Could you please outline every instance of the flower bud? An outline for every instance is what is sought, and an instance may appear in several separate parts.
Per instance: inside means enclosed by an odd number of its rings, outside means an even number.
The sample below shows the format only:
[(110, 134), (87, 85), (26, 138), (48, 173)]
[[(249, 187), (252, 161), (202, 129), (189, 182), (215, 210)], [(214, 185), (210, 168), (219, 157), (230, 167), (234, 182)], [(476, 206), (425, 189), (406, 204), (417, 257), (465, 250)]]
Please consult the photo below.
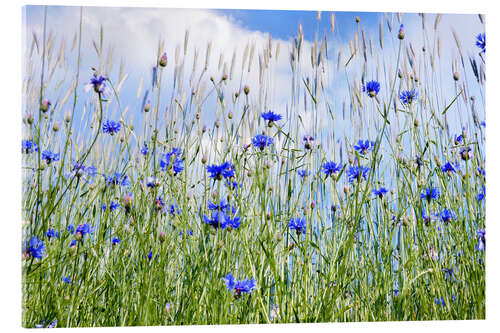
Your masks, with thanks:
[(202, 133), (205, 133), (206, 131), (206, 125), (203, 125), (202, 129)]
[(49, 100), (45, 99), (41, 102), (40, 109), (44, 113), (48, 111), (49, 107), (51, 104), (51, 102)]
[(216, 128), (219, 128), (220, 126), (220, 122), (218, 118), (215, 123)]
[(71, 120), (71, 113), (69, 110), (65, 115), (64, 121), (67, 123), (69, 123)]
[(148, 100), (144, 107), (144, 112), (149, 112), (150, 110), (151, 105), (149, 100)]
[(56, 132), (59, 130), (59, 122), (57, 121), (55, 121), (53, 125), (53, 131)]
[(460, 80), (459, 79), (459, 73), (458, 72), (454, 72), (453, 75), (453, 79), (456, 81)]
[(244, 91), (245, 95), (248, 95), (249, 93), (249, 89), (248, 85), (245, 85), (244, 87)]
[(160, 232), (159, 236), (159, 240), (160, 242), (164, 242), (166, 237), (165, 236), (165, 232), (161, 231), (163, 232)]
[(233, 112), (231, 111), (229, 111), (228, 116), (229, 119), (232, 119), (233, 117)]
[(159, 61), (159, 65), (162, 67), (166, 67), (167, 63), (167, 56), (166, 52), (164, 52)]
[(196, 113), (195, 116), (198, 121), (200, 118), (200, 113)]
[(34, 119), (33, 114), (29, 113), (31, 114), (28, 114), (27, 119), (26, 119), (28, 124), (31, 125), (33, 124)]
[(201, 160), (202, 164), (206, 164), (207, 163), (207, 159), (206, 155), (203, 155)]
[(398, 35), (398, 38), (401, 40), (403, 40), (405, 36), (404, 27), (403, 23), (402, 25), (401, 23)]

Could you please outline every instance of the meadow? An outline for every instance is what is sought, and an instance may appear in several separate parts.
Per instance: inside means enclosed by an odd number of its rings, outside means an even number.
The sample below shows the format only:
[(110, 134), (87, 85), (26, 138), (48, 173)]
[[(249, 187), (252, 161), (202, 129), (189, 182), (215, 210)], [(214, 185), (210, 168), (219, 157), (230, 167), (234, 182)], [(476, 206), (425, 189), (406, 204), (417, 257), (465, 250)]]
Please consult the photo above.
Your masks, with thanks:
[[(187, 30), (179, 47), (166, 50), (165, 40), (159, 39), (151, 69), (139, 82), (128, 82), (127, 65), (107, 47), (106, 31), (101, 27), (91, 44), (83, 43), (85, 7), (78, 9), (80, 21), (74, 22), (74, 39), (66, 40), (47, 28), (46, 15), (42, 32), (26, 31), (23, 73), (22, 144), (22, 249), (23, 327), (77, 327), (322, 322), (485, 319), (485, 31), (470, 31), (476, 38), (476, 45), (463, 45), (458, 34), (439, 35), (441, 14), (412, 14), (421, 20), (421, 31), (409, 32), (400, 13), (381, 14), (379, 29), (366, 30), (358, 18), (349, 26), (336, 26), (335, 13), (310, 13), (330, 22), (330, 31), (317, 31), (313, 42), (304, 39), (304, 30), (316, 28), (297, 24), (297, 33), (287, 47), (269, 37), (265, 44), (250, 43), (231, 54), (218, 54), (211, 44), (198, 45)], [(286, 104), (269, 103), (281, 82), (274, 82), (279, 58), (288, 61)], [(343, 48), (328, 43), (336, 29), (349, 29), (354, 37)], [(452, 41), (454, 56), (442, 56), (442, 40)], [(83, 52), (96, 60), (91, 68), (81, 66)], [(349, 93), (344, 101), (335, 96), (340, 88)], [(424, 35), (424, 45), (409, 38), (417, 34)], [(126, 84), (134, 86), (135, 94), (122, 92)], [(485, 17), (474, 15), (482, 25)]]

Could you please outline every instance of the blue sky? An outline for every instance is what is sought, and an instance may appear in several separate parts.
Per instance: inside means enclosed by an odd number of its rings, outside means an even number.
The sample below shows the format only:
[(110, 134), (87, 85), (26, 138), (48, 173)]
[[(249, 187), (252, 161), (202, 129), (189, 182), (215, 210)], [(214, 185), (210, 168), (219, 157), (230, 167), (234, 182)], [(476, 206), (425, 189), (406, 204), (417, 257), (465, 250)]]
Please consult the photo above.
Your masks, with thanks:
[[(364, 29), (375, 45), (378, 46), (378, 25), (382, 20), (384, 28), (384, 42), (383, 67), (389, 70), (396, 61), (398, 17), (390, 13), (386, 15), (393, 20), (393, 31), (389, 32), (382, 13), (335, 12), (335, 37), (330, 32), (330, 12), (323, 12), (319, 23), (316, 11), (268, 11), (261, 10), (173, 9), (84, 7), (81, 74), (79, 83), (82, 88), (91, 75), (90, 66), (97, 67), (99, 63), (92, 42), (99, 40), (99, 28), (102, 23), (104, 32), (105, 58), (108, 51), (113, 48), (113, 67), (108, 76), (117, 84), (120, 60), (124, 62), (124, 71), (129, 75), (123, 86), (121, 93), (122, 110), (113, 102), (106, 117), (112, 119), (122, 118), (138, 127), (142, 124), (142, 100), (146, 90), (150, 90), (151, 72), (156, 60), (156, 52), (159, 38), (165, 41), (165, 50), (169, 57), (169, 64), (166, 69), (166, 77), (173, 78), (174, 74), (176, 48), (180, 49), (180, 62), (184, 61), (184, 82), (186, 86), (192, 66), (194, 50), (199, 51), (197, 74), (203, 66), (207, 43), (212, 42), (212, 52), (206, 82), (209, 75), (220, 76), (221, 72), (217, 65), (222, 54), (224, 63), (229, 66), (234, 51), (239, 60), (247, 43), (256, 46), (252, 72), (242, 71), (241, 82), (236, 78), (227, 85), (227, 93), (241, 89), (241, 84), (248, 84), (253, 88), (258, 86), (258, 56), (266, 46), (269, 34), (281, 47), (280, 58), (272, 66), (269, 79), (272, 92), (266, 107), (282, 113), (289, 109), (291, 72), (289, 62), (292, 38), (296, 36), (299, 24), (302, 24), (306, 42), (302, 61), (304, 79), (310, 78), (310, 48), (317, 33), (321, 40), (326, 32), (329, 43), (329, 57), (326, 81), (334, 114), (340, 119), (343, 115), (343, 105), (347, 103), (349, 112), (349, 96), (348, 83), (353, 84), (361, 79), (361, 56), (348, 67), (349, 82), (343, 70), (337, 73), (335, 69), (338, 51), (342, 52), (345, 63), (351, 40), (358, 29)], [(443, 15), (440, 25), (442, 56), (437, 70), (445, 79), (441, 87), (444, 93), (438, 105), (442, 107), (456, 95), (450, 77), (450, 62), (457, 57), (457, 49), (450, 30), (455, 30), (462, 42), (465, 56), (478, 53), (474, 43), (475, 36), (484, 29), (476, 15)], [(69, 46), (78, 27), (79, 7), (52, 7), (48, 8), (48, 33), (54, 35), (56, 51), (62, 40)], [(402, 20), (406, 28), (407, 39), (414, 49), (420, 50), (424, 41), (420, 32), (421, 18), (416, 14), (402, 14)], [(27, 49), (31, 44), (33, 30), (41, 39), (43, 7), (26, 7), (26, 25)], [(360, 135), (369, 135), (368, 131), (363, 133), (352, 133), (347, 123), (338, 121), (333, 128), (325, 128), (325, 135), (334, 134), (336, 139), (349, 136), (351, 141)], [(68, 87), (75, 69), (76, 53), (67, 51), (66, 61), (69, 74), (56, 69), (55, 76), (63, 80), (62, 87)], [(209, 126), (217, 116), (215, 112), (215, 99), (212, 95), (207, 101), (202, 119)], [(312, 118), (302, 100), (297, 112), (305, 121), (301, 135), (312, 131)], [(367, 80), (377, 79), (377, 56), (372, 56), (368, 59)], [(66, 89), (60, 89), (59, 93), (52, 92), (49, 85), (47, 95), (53, 102), (62, 99)], [(185, 59), (182, 52), (186, 28), (190, 33), (190, 40)], [(171, 78), (165, 86), (165, 96), (161, 109), (165, 107), (172, 87)], [(78, 111), (91, 99), (80, 90)], [(432, 31), (435, 15), (429, 14), (427, 18), (428, 30)], [(137, 89), (141, 79), (145, 81), (142, 92), (137, 99)], [(63, 118), (64, 110), (57, 110), (56, 117)], [(360, 25), (355, 24), (355, 16), (360, 16)], [(382, 82), (383, 90), (387, 93), (387, 82)], [(484, 115), (484, 109), (479, 105), (482, 119)], [(454, 131), (460, 124), (455, 120)], [(323, 108), (322, 117), (328, 116)], [(319, 123), (327, 124), (323, 117)], [(129, 110), (126, 114), (122, 113), (124, 108)], [(467, 75), (472, 78), (470, 70)]]

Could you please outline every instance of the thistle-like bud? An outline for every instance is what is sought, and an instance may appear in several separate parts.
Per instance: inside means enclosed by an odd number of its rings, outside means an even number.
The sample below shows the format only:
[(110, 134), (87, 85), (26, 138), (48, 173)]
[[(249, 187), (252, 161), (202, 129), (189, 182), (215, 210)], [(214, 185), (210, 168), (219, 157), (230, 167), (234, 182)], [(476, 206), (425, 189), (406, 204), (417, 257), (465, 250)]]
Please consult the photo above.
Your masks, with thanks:
[(65, 114), (64, 120), (67, 124), (68, 123), (71, 121), (71, 112), (69, 111)]
[(31, 125), (33, 124), (34, 118), (32, 113), (28, 114), (26, 119), (28, 124)]
[(203, 155), (201, 160), (202, 164), (206, 164), (207, 163), (207, 159), (206, 155)]
[(159, 240), (160, 242), (164, 242), (166, 237), (165, 236), (165, 232), (161, 231), (163, 232), (160, 232), (159, 236)]
[(40, 109), (43, 113), (47, 112), (51, 104), (51, 102), (49, 100), (45, 99), (41, 102)]
[(148, 100), (145, 105), (144, 108), (144, 112), (149, 112), (150, 110), (151, 105), (149, 100)]
[(167, 55), (165, 51), (161, 57), (160, 57), (159, 61), (159, 65), (162, 67), (166, 67), (167, 65)]
[(220, 121), (218, 118), (215, 123), (216, 128), (219, 128), (220, 126)]
[(404, 25), (402, 24), (401, 23), (400, 28), (398, 34), (398, 38), (401, 40), (403, 40), (405, 36)]
[(196, 113), (195, 116), (197, 120), (199, 120), (201, 116), (200, 113)]
[(229, 119), (232, 119), (233, 117), (233, 112), (231, 111), (229, 111), (228, 116)]
[(453, 75), (453, 79), (456, 81), (460, 80), (459, 79), (459, 73), (458, 72), (454, 72)]
[(248, 85), (245, 85), (244, 87), (244, 91), (245, 95), (248, 95), (249, 93), (249, 89)]
[(53, 131), (56, 132), (59, 130), (59, 126), (60, 126), (58, 121), (55, 121), (53, 125)]

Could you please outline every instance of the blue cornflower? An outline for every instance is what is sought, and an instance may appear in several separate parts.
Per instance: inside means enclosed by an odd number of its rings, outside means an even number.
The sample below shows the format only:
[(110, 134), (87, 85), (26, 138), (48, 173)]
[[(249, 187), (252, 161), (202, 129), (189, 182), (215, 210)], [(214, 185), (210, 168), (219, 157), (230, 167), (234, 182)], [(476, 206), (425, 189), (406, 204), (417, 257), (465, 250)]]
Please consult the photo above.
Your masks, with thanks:
[(372, 141), (367, 140), (363, 141), (364, 140), (359, 140), (357, 144), (353, 146), (356, 151), (362, 155), (364, 155), (368, 152), (373, 150), (374, 146), (374, 142)]
[(146, 182), (146, 186), (150, 188), (154, 188), (158, 186), (159, 184), (159, 180), (158, 182), (157, 178), (153, 177), (148, 177)]
[(457, 145), (463, 142), (464, 141), (463, 138), (463, 134), (457, 135), (459, 136), (455, 135), (454, 141), (455, 145)]
[(69, 234), (74, 234), (75, 230), (74, 226), (72, 225), (68, 225), (67, 227), (67, 231), (71, 233)]
[(210, 218), (205, 215), (204, 214), (203, 219), (204, 223), (211, 225), (214, 229), (220, 228), (222, 229), (226, 227), (226, 223), (224, 214), (218, 210), (214, 210), (213, 212), (212, 210), (211, 216)]
[(445, 306), (445, 302), (443, 297), (440, 298), (442, 299), (435, 298), (435, 301), (437, 305), (440, 305), (444, 307)]
[[(120, 206), (121, 205), (117, 202), (111, 201), (109, 207), (110, 211), (114, 211), (114, 210), (119, 208)], [(102, 210), (104, 211), (108, 208), (107, 207), (104, 203), (102, 206)]]
[(278, 114), (273, 113), (275, 112), (269, 111), (261, 114), (262, 118), (268, 122), (269, 127), (272, 127), (273, 123), (282, 119), (282, 115)]
[(386, 188), (382, 187), (380, 189), (376, 189), (376, 187), (372, 192), (374, 195), (380, 198), (384, 198), (382, 197), (389, 191)]
[(110, 186), (114, 186), (118, 185), (123, 186), (127, 186), (131, 183), (130, 182), (128, 179), (127, 175), (119, 173), (120, 172), (115, 172), (114, 174), (107, 177), (104, 175), (106, 181), (106, 185)]
[[(58, 321), (56, 317), (52, 322), (45, 327), (46, 328), (54, 328), (58, 325), (57, 324)], [(44, 328), (45, 322), (45, 317), (42, 324), (34, 324), (35, 328)]]
[(30, 140), (22, 140), (22, 152), (29, 154), (38, 151), (38, 148), (36, 143)]
[(103, 125), (103, 132), (106, 133), (110, 133), (108, 134), (113, 135), (118, 132), (119, 132), (121, 128), (121, 125), (119, 121), (106, 120)]
[(155, 201), (154, 206), (156, 211), (160, 211), (164, 210), (166, 204), (161, 195), (160, 196), (159, 195)]
[(274, 141), (273, 138), (269, 137), (265, 135), (259, 134), (260, 135), (256, 135), (252, 140), (254, 147), (258, 147), (261, 151), (262, 150), (267, 146), (268, 146), (272, 145)]
[(476, 46), (480, 48), (482, 53), (485, 53), (486, 40), (485, 39), (485, 33), (481, 33), (477, 35), (476, 40)]
[(71, 172), (71, 175), (73, 175), (77, 177), (81, 177), (86, 174), (89, 177), (94, 177), (97, 172), (97, 168), (93, 166), (84, 166), (82, 163), (76, 162), (73, 165)]
[(226, 215), (224, 216), (225, 222), (225, 226), (233, 229), (237, 229), (240, 226), (241, 222), (241, 218), (238, 216), (231, 217), (230, 215)]
[(485, 186), (482, 187), (482, 192), (478, 193), (477, 197), (477, 201), (479, 201), (479, 202), (483, 200), (485, 197)]
[(54, 237), (58, 238), (59, 236), (59, 232), (53, 229), (48, 229), (48, 231), (46, 233), (47, 238), (52, 239), (50, 238)]
[(74, 238), (70, 243), (70, 248), (76, 246), (77, 242)]
[(225, 212), (229, 206), (228, 202), (227, 202), (222, 198), (218, 204), (214, 203), (211, 201), (208, 202), (208, 206), (209, 210), (214, 211), (219, 210), (217, 211)]
[(304, 143), (304, 147), (307, 149), (312, 149), (315, 140), (313, 136), (309, 135), (305, 135), (303, 138)]
[(143, 147), (140, 149), (140, 153), (145, 156), (146, 155), (147, 155), (149, 151), (148, 148), (147, 144), (145, 143), (143, 143)]
[(234, 177), (235, 173), (234, 167), (231, 163), (227, 162), (222, 163), (224, 164), (218, 165), (210, 165), (206, 167), (207, 172), (210, 173), (210, 177), (216, 180), (222, 180), (223, 178), (227, 179), (233, 177)]
[(438, 188), (428, 187), (430, 188), (426, 188), (421, 194), (421, 199), (424, 200), (424, 199), (428, 201), (429, 202), (434, 199), (436, 200), (439, 198), (440, 194)]
[(473, 152), (472, 154), (472, 149), (469, 147), (465, 147), (461, 148), (459, 153), (460, 153), (461, 158), (463, 161), (467, 161), (472, 158)]
[(485, 170), (479, 167), (477, 168), (477, 172), (478, 172), (480, 176), (485, 177)]
[(458, 163), (453, 164), (449, 162), (448, 162), (443, 166), (441, 168), (442, 172), (446, 172), (450, 174), (452, 173), (456, 173), (459, 169), (459, 167)]
[(418, 96), (418, 92), (414, 89), (410, 90), (407, 90), (400, 93), (399, 97), (402, 103), (406, 105), (410, 105), (411, 104), (416, 100)]
[(367, 173), (371, 170), (370, 169), (369, 167), (362, 166), (360, 165), (358, 166), (354, 165), (356, 166), (351, 166), (347, 169), (347, 173), (349, 182), (353, 182), (355, 180), (361, 181), (363, 179), (367, 180), (366, 179), (367, 177)]
[(79, 224), (76, 229), (76, 234), (81, 236), (82, 237), (88, 234), (92, 234), (95, 230), (95, 228), (91, 226), (87, 223), (83, 224)]
[(34, 258), (41, 259), (45, 254), (46, 248), (44, 242), (36, 237), (37, 236), (33, 236), (30, 240), (26, 242), (26, 245), (25, 250), (27, 255)]
[(328, 176), (332, 176), (338, 172), (342, 169), (342, 165), (336, 163), (332, 161), (327, 161), (329, 162), (325, 162), (322, 167), (323, 167), (323, 172)]
[(107, 88), (105, 82), (108, 79), (102, 76), (101, 76), (94, 73), (93, 77), (91, 77), (90, 82), (85, 86), (85, 90), (88, 92), (92, 87), (95, 92), (100, 94), (105, 93), (106, 93), (108, 89)]
[(454, 213), (451, 210), (445, 209), (441, 212), (440, 216), (442, 221), (446, 223), (450, 222), (450, 221), (455, 219), (456, 217)]
[(455, 279), (454, 269), (452, 268), (444, 268), (445, 276), (445, 280), (447, 280), (454, 281)]
[(181, 210), (179, 209), (177, 204), (172, 204), (170, 205), (170, 209), (169, 211), (170, 215), (175, 216), (176, 214), (179, 215), (181, 214)]
[(372, 81), (367, 82), (366, 85), (363, 86), (363, 92), (367, 92), (367, 93), (369, 97), (374, 97), (379, 93), (380, 89), (380, 83), (372, 80)]
[(173, 169), (174, 175), (176, 175), (184, 170), (184, 162), (181, 158), (182, 150), (179, 148), (174, 148), (171, 152), (165, 153), (160, 161), (160, 166), (163, 172), (164, 171), (168, 171), (169, 169)]
[(303, 170), (298, 170), (298, 175), (302, 178), (303, 178), (310, 175), (310, 171), (305, 170), (301, 169)]
[(256, 287), (256, 283), (254, 279), (250, 279), (238, 280), (235, 279), (232, 274), (228, 273), (223, 279), (224, 283), (225, 283), (228, 290), (234, 290), (234, 294), (235, 298), (239, 298), (240, 297), (242, 293), (252, 293), (252, 292)]
[(54, 153), (49, 150), (44, 150), (42, 153), (41, 157), (47, 164), (51, 164), (53, 162), (59, 161), (60, 157), (59, 153)]
[(73, 282), (70, 277), (71, 276), (65, 276), (67, 277), (63, 277), (62, 281), (64, 282), (62, 283), (69, 284), (73, 283)]
[(235, 181), (226, 180), (225, 185), (226, 186), (232, 190), (236, 190), (241, 187), (241, 184), (239, 184)]
[(290, 229), (295, 230), (296, 230), (297, 234), (303, 233), (304, 235), (306, 232), (306, 222), (304, 218), (292, 218), (289, 223), (288, 226)]
[[(193, 230), (189, 229), (191, 230), (188, 230), (186, 234), (189, 236), (192, 236), (193, 234)], [(184, 233), (185, 232), (181, 230), (179, 233), (179, 236), (182, 236)]]
[(477, 232), (476, 232), (479, 239), (478, 244), (476, 248), (476, 249), (480, 251), (484, 251), (485, 249), (485, 229), (479, 229), (481, 230), (477, 230)]
[(121, 205), (117, 202), (111, 201), (110, 204), (110, 210), (113, 211), (119, 208), (120, 206)]
[(153, 255), (152, 251), (150, 251), (147, 256), (150, 261), (152, 259), (152, 255)]
[(115, 236), (112, 240), (112, 245), (115, 246), (121, 242), (121, 239), (120, 239), (116, 237)]

